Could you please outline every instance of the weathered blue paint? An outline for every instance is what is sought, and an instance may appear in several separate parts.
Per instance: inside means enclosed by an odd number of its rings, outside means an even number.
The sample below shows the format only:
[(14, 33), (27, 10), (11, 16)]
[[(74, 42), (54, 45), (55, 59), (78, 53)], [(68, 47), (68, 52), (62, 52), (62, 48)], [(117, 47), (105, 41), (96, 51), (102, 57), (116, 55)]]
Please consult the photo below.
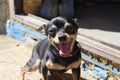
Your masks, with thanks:
[(93, 71), (95, 74), (100, 76), (100, 77), (105, 79), (107, 76), (107, 75), (104, 69), (103, 69), (99, 67), (97, 67), (95, 66), (93, 70)]
[(15, 21), (11, 24), (10, 25), (10, 20), (8, 20), (7, 23), (6, 28), (7, 26), (6, 30), (7, 28), (7, 35), (8, 35), (17, 39), (22, 40), (26, 40), (27, 39), (26, 36), (27, 33), (27, 37), (28, 36), (32, 38), (42, 39), (46, 38), (46, 36), (34, 30), (31, 30), (24, 25), (20, 23), (18, 23)]
[(83, 52), (82, 55), (82, 57), (83, 59), (88, 61), (89, 62), (94, 63), (92, 64), (96, 65), (93, 70), (94, 73), (102, 77), (103, 78), (105, 78), (107, 75), (105, 71), (105, 70), (109, 70), (110, 71), (114, 74), (117, 74), (118, 72), (119, 71), (115, 68), (112, 68), (108, 65), (103, 66), (101, 62), (96, 62)]

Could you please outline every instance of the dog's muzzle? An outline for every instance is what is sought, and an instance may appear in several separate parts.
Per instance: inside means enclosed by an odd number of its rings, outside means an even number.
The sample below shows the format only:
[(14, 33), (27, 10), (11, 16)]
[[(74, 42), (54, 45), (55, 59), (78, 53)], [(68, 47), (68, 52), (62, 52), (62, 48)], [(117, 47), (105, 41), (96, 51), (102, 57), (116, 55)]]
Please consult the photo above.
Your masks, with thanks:
[(58, 45), (59, 53), (61, 56), (68, 56), (70, 53), (71, 40), (68, 40), (66, 35), (60, 35), (58, 36), (59, 42), (57, 45)]

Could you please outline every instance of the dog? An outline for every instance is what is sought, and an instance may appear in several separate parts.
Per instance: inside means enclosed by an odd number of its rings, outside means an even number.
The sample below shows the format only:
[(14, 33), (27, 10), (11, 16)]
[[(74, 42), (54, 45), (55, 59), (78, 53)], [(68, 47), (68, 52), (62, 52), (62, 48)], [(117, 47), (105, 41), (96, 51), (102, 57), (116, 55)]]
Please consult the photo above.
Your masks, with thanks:
[(62, 17), (56, 17), (51, 20), (51, 21), (46, 24), (42, 26), (45, 31), (45, 33), (47, 36), (47, 38), (43, 40), (42, 40), (36, 44), (36, 45), (33, 49), (32, 57), (30, 59), (26, 64), (21, 70), (21, 73), (20, 80), (24, 80), (25, 73), (28, 72), (34, 71), (38, 69), (42, 75), (42, 80), (48, 80), (48, 70), (51, 74), (52, 73), (64, 72), (70, 69), (72, 69), (73, 80), (79, 80), (80, 78), (80, 71), (81, 57), (81, 53), (80, 55), (81, 49), (80, 44), (76, 41), (77, 31), (79, 27), (79, 21), (76, 19), (66, 19)]

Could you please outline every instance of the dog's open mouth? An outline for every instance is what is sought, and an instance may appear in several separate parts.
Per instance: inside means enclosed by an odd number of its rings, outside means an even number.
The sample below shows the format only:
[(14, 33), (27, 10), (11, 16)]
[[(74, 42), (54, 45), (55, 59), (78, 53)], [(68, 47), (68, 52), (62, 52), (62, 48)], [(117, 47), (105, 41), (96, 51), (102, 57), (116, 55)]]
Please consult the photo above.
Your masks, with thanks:
[(65, 42), (67, 43), (62, 43), (58, 44), (59, 50), (59, 54), (64, 57), (68, 56), (70, 53), (70, 48), (71, 42)]

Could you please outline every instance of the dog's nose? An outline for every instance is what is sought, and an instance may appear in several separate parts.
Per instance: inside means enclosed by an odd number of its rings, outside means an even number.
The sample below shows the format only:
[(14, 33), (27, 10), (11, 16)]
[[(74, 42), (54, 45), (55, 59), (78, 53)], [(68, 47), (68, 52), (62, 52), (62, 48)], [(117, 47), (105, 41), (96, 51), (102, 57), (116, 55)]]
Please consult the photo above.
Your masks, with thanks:
[(59, 37), (58, 37), (60, 42), (62, 42), (66, 41), (67, 37), (64, 35), (59, 35)]

